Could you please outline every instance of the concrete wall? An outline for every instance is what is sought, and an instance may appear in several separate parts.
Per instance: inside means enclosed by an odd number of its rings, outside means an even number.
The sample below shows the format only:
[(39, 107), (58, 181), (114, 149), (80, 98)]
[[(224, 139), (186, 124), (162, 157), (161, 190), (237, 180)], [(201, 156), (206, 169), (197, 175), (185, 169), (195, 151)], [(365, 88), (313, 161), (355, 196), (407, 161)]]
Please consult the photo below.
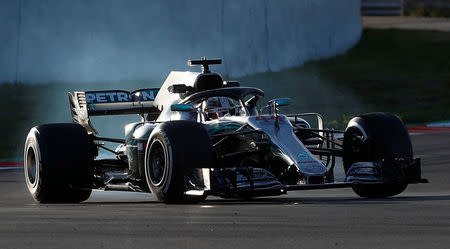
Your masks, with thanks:
[(273, 71), (300, 65), (309, 60), (332, 56), (343, 52), (353, 46), (361, 36), (360, 0), (180, 0), (135, 0), (131, 1), (119, 0), (1, 0), (0, 5), (0, 81), (13, 81), (17, 79), (24, 82), (73, 81), (71, 82), (88, 81), (156, 79), (164, 78), (170, 70), (187, 70), (186, 59), (203, 56), (224, 58), (224, 65), (213, 68), (229, 76), (235, 77), (258, 72)]

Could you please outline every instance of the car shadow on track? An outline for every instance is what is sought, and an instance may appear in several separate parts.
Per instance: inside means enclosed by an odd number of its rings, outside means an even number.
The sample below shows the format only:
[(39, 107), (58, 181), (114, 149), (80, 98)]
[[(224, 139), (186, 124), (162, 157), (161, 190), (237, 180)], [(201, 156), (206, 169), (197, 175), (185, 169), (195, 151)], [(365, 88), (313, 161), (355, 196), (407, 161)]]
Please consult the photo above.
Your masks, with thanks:
[(205, 204), (215, 205), (287, 205), (306, 205), (310, 204), (313, 205), (317, 204), (324, 205), (350, 205), (354, 204), (358, 205), (365, 204), (375, 205), (380, 204), (392, 204), (410, 202), (437, 201), (441, 201), (450, 200), (450, 195), (433, 195), (431, 196), (403, 196), (387, 198), (379, 198), (369, 199), (357, 197), (290, 197), (268, 198), (257, 198), (250, 200), (228, 199), (207, 200), (199, 204), (207, 205)]
[[(271, 197), (248, 199), (208, 199), (202, 202), (194, 204), (170, 204), (173, 205), (204, 206), (217, 206), (240, 205), (358, 205), (365, 204), (369, 205), (390, 204), (398, 204), (408, 202), (412, 203), (416, 202), (433, 201), (450, 201), (450, 195), (436, 195), (424, 196), (402, 196), (387, 198), (379, 198), (369, 199), (357, 197)], [(115, 200), (87, 201), (80, 204), (82, 205), (133, 205), (140, 204), (147, 205), (162, 204), (152, 198), (148, 200), (132, 200), (132, 199), (125, 201), (121, 200), (119, 201)], [(61, 204), (64, 205), (71, 205), (69, 204)]]

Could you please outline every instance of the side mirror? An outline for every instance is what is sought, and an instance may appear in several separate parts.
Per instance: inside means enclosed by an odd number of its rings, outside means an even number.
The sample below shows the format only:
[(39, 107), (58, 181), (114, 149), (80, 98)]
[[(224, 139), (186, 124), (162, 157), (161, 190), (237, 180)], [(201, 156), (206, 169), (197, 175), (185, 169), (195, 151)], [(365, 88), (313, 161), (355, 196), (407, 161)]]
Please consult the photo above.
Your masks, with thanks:
[(261, 108), (260, 113), (262, 113), (266, 108), (269, 112), (269, 114), (273, 114), (278, 115), (278, 107), (282, 106), (286, 106), (290, 105), (291, 99), (289, 98), (277, 98), (279, 99), (275, 99), (268, 101), (267, 105)]
[(187, 86), (183, 84), (175, 84), (173, 85), (172, 85), (168, 87), (168, 91), (171, 93), (176, 93), (180, 94), (180, 93), (182, 94), (187, 92), (191, 90), (192, 90), (192, 88)]
[(170, 106), (171, 110), (171, 111), (186, 112), (194, 112), (196, 111), (194, 107), (192, 105), (184, 104), (174, 104)]
[(269, 101), (268, 104), (270, 106), (274, 104), (277, 106), (286, 106), (290, 105), (291, 101), (291, 99), (289, 98), (277, 98), (279, 99), (274, 99)]

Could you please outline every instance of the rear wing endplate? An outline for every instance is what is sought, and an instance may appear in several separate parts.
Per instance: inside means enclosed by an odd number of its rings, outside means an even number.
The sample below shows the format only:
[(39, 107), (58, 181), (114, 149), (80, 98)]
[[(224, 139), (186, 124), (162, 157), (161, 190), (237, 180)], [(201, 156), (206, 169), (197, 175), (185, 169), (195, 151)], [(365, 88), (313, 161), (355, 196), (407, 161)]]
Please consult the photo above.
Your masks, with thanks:
[(99, 91), (92, 91), (68, 93), (73, 122), (81, 125), (86, 128), (88, 132), (96, 134), (98, 133), (91, 125), (89, 117), (92, 116), (118, 115), (131, 114), (139, 114), (142, 116), (149, 113), (147, 119), (151, 116), (156, 118), (159, 111), (154, 104), (154, 100), (159, 90), (156, 87), (151, 89), (142, 89), (131, 92), (121, 90)]

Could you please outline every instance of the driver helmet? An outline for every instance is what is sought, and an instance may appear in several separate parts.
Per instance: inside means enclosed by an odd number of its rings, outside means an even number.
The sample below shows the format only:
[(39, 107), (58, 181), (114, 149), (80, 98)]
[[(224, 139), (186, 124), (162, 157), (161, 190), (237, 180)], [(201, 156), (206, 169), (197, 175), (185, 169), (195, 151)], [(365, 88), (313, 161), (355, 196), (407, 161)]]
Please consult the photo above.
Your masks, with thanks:
[(235, 111), (236, 106), (235, 105), (231, 99), (227, 97), (210, 97), (212, 98), (208, 98), (205, 109), (205, 113), (206, 113), (208, 119), (217, 119), (223, 116), (228, 114), (233, 115)]

